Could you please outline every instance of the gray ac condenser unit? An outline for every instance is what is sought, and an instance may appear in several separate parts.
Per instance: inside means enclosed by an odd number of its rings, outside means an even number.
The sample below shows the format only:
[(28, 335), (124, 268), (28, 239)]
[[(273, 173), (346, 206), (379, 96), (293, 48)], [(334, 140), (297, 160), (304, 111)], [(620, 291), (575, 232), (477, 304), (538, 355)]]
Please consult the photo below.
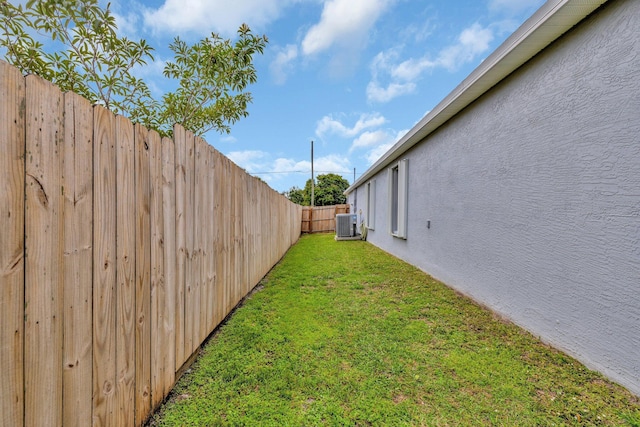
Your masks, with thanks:
[(354, 237), (356, 234), (357, 214), (336, 214), (336, 237)]

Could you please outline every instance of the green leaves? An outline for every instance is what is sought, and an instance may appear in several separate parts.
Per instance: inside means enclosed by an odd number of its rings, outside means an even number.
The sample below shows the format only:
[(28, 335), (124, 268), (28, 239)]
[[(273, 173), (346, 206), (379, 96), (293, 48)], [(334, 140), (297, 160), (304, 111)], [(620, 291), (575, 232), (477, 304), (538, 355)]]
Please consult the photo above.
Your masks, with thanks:
[(234, 43), (214, 33), (190, 47), (177, 36), (169, 47), (174, 53), (174, 60), (167, 62), (164, 71), (164, 76), (180, 81), (179, 87), (173, 92), (167, 94), (162, 98), (166, 109), (163, 113), (163, 121), (169, 123), (179, 123), (196, 134), (201, 135), (212, 129), (222, 132), (230, 133), (230, 125), (248, 115), (247, 106), (252, 100), (251, 93), (246, 91), (248, 85), (257, 81), (257, 74), (252, 61), (254, 53), (262, 53), (268, 41), (265, 36), (257, 36), (244, 24), (238, 29), (238, 40)]
[[(164, 95), (161, 103), (154, 99), (146, 82), (135, 76), (134, 70), (154, 60), (153, 49), (145, 40), (133, 41), (117, 34), (117, 25), (108, 5), (103, 10), (96, 0), (29, 0), (24, 7), (4, 1), (0, 2), (0, 46), (6, 49), (5, 59), (26, 74), (36, 74), (54, 83), (64, 91), (73, 91), (92, 101), (157, 131), (163, 135), (171, 135), (174, 123), (178, 123), (199, 136), (212, 129), (229, 133), (231, 124), (248, 115), (247, 106), (253, 100), (246, 88), (258, 80), (252, 56), (262, 52), (268, 41), (265, 36), (255, 36), (245, 23), (238, 29), (238, 40), (234, 43), (214, 33), (191, 47), (177, 37), (170, 46), (176, 57), (165, 65), (164, 76), (179, 81), (177, 90)], [(44, 44), (36, 39), (36, 34), (46, 39)]]
[[(340, 175), (332, 173), (322, 174), (317, 176), (317, 182), (314, 187), (314, 206), (328, 206), (346, 203), (346, 197), (343, 193), (349, 186), (349, 182)], [(311, 206), (311, 178), (306, 183), (305, 188), (301, 189), (294, 186), (289, 191), (285, 193), (286, 197), (293, 202), (305, 206)]]

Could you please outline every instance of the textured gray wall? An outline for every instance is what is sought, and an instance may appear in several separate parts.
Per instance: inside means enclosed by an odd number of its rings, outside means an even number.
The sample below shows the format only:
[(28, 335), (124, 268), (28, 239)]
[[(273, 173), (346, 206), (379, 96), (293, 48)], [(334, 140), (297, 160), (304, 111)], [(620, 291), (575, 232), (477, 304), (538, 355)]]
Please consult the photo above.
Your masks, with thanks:
[[(409, 220), (407, 241), (391, 237), (388, 231), (387, 171), (377, 175), (376, 231), (369, 231), (368, 241), (404, 259), (505, 316), (555, 346), (640, 394), (640, 30), (640, 0), (619, 0), (605, 6), (466, 109), (431, 136), (401, 157), (409, 159)], [(357, 209), (366, 210), (364, 186), (359, 188)]]

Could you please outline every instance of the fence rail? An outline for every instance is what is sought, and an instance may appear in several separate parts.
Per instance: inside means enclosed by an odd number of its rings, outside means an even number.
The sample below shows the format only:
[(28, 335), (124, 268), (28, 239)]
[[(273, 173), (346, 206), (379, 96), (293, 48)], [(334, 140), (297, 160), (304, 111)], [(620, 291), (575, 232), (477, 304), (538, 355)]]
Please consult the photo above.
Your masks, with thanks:
[(23, 77), (18, 70), (0, 61), (0, 304), (0, 359), (3, 372), (0, 384), (0, 426), (140, 426), (171, 389), (181, 367), (220, 322), (284, 254), (300, 235), (302, 210), (257, 179), (251, 177), (201, 139), (176, 126), (173, 139), (164, 138), (72, 93), (66, 93), (36, 76)]
[(303, 207), (302, 214), (302, 233), (325, 232), (335, 232), (335, 218), (336, 214), (349, 213), (350, 206), (347, 204), (340, 204), (342, 205), (322, 206), (316, 206), (312, 207), (308, 206)]

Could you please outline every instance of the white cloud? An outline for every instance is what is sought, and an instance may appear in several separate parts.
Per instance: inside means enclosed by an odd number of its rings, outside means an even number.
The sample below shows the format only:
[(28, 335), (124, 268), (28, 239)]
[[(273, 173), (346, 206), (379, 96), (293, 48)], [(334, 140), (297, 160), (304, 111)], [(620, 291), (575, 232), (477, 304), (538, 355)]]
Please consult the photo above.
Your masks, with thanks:
[(293, 66), (292, 62), (298, 57), (298, 49), (296, 45), (288, 45), (283, 48), (276, 48), (277, 53), (275, 58), (270, 65), (270, 70), (275, 83), (280, 85), (285, 83), (289, 73), (292, 71)]
[(241, 23), (246, 23), (253, 29), (255, 27), (260, 28), (278, 18), (283, 8), (296, 0), (236, 0), (232, 1), (222, 0), (166, 0), (157, 10), (148, 10), (144, 15), (146, 25), (159, 32), (184, 33), (191, 32), (200, 35), (207, 35), (214, 31), (227, 36), (234, 35)]
[(250, 172), (260, 172), (269, 157), (269, 153), (258, 150), (246, 150), (242, 151), (233, 151), (226, 154), (227, 157), (239, 166)]
[(456, 43), (442, 49), (433, 60), (428, 54), (418, 58), (410, 58), (398, 63), (399, 49), (393, 49), (380, 53), (372, 60), (371, 67), (372, 78), (367, 87), (367, 97), (370, 102), (387, 102), (399, 96), (413, 93), (417, 87), (416, 83), (425, 72), (438, 68), (443, 68), (453, 72), (465, 64), (474, 60), (480, 55), (488, 50), (494, 37), (493, 30), (489, 27), (484, 27), (476, 23), (461, 32)]
[(354, 150), (359, 148), (363, 148), (380, 145), (381, 143), (388, 142), (389, 138), (389, 134), (384, 130), (377, 130), (375, 131), (368, 131), (363, 133), (354, 140), (351, 146), (350, 152)]
[(362, 114), (357, 121), (352, 127), (348, 127), (338, 120), (337, 120), (330, 116), (323, 117), (318, 123), (316, 129), (316, 134), (321, 138), (328, 134), (334, 134), (343, 137), (353, 137), (365, 130), (383, 125), (387, 121), (384, 117), (378, 113), (373, 113), (369, 114)]
[(394, 144), (394, 142), (389, 142), (378, 146), (371, 150), (366, 154), (366, 158), (369, 166), (374, 163), (391, 148)]
[[(330, 154), (330, 155), (314, 158), (314, 168), (315, 174), (332, 173), (336, 173), (340, 174), (344, 173), (348, 173), (352, 170), (351, 163), (347, 157), (335, 154)], [(305, 161), (303, 163), (308, 163), (308, 171), (310, 171), (310, 163)]]
[(494, 37), (492, 29), (484, 28), (477, 23), (464, 30), (460, 35), (457, 44), (450, 46), (441, 51), (436, 62), (439, 65), (449, 70), (454, 71), (464, 64), (472, 61), (479, 55), (489, 50), (490, 44)]
[(390, 0), (329, 0), (325, 2), (320, 21), (309, 29), (302, 42), (302, 50), (305, 55), (312, 55), (326, 50), (335, 45), (347, 46), (360, 45), (366, 42), (370, 29), (390, 4)]
[[(258, 173), (261, 178), (268, 182), (272, 183), (292, 175), (309, 174), (310, 178), (311, 168), (311, 164), (309, 160), (298, 160), (280, 157), (274, 159), (272, 155), (266, 152), (258, 150), (246, 150), (244, 151), (235, 151), (227, 153), (226, 156), (239, 166), (245, 169), (249, 174)], [(314, 158), (314, 168), (316, 176), (321, 173), (330, 173), (347, 174), (352, 170), (350, 161), (347, 157), (335, 154), (331, 154), (324, 156)]]
[(366, 90), (367, 98), (370, 101), (384, 103), (389, 101), (399, 96), (412, 93), (416, 90), (416, 84), (412, 82), (406, 83), (394, 83), (396, 82), (389, 83), (387, 87), (381, 87), (377, 81), (371, 81), (368, 85)]
[(237, 138), (231, 135), (220, 136), (220, 141), (226, 143), (230, 143), (232, 144), (237, 142)]
[(397, 132), (386, 130), (377, 130), (363, 133), (354, 140), (349, 151), (350, 153), (359, 149), (367, 149), (364, 157), (367, 161), (369, 165), (373, 163), (381, 156), (389, 150), (408, 130), (404, 130)]
[(417, 59), (411, 58), (392, 68), (391, 72), (391, 76), (395, 78), (407, 81), (413, 80), (419, 77), (425, 70), (433, 68), (439, 64), (425, 57)]
[(137, 13), (129, 11), (129, 12), (125, 14), (121, 14), (115, 11), (116, 10), (111, 10), (111, 12), (116, 21), (116, 24), (118, 29), (118, 33), (126, 36), (132, 39), (139, 39), (138, 30), (140, 26), (139, 20), (139, 16)]

